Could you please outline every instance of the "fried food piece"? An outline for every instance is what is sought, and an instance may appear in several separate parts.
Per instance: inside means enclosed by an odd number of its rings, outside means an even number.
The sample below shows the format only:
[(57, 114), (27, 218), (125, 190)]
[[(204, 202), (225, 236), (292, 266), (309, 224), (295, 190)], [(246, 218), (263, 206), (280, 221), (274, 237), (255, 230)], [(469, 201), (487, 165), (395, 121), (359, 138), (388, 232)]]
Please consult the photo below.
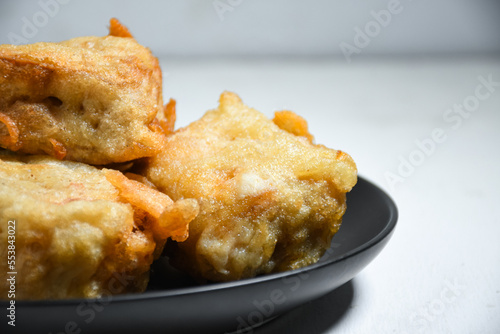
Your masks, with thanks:
[(159, 63), (149, 50), (136, 42), (125, 27), (116, 20), (111, 19), (110, 35), (103, 37), (81, 37), (58, 43), (37, 43), (29, 45), (0, 45), (0, 147), (15, 151), (32, 154), (47, 154), (57, 158), (101, 165), (132, 160), (156, 154), (164, 140), (164, 134), (158, 123), (163, 117), (162, 81)]
[[(49, 157), (35, 156), (20, 156), (0, 151), (0, 255), (4, 260), (0, 261), (0, 269), (3, 274), (0, 284), (0, 298), (7, 298), (9, 287), (6, 278), (7, 272), (16, 271), (16, 299), (54, 299), (84, 297), (93, 298), (113, 294), (144, 291), (148, 282), (150, 266), (154, 258), (159, 256), (168, 237), (183, 241), (186, 237), (186, 227), (198, 212), (198, 203), (194, 200), (172, 201), (168, 196), (134, 180), (130, 180), (116, 170), (100, 169), (80, 163), (61, 161)], [(15, 235), (15, 259), (14, 268), (9, 268), (7, 263), (9, 241), (14, 240), (11, 235)], [(9, 226), (8, 221), (15, 221), (15, 234)]]
[[(316, 262), (330, 245), (330, 241), (339, 228), (346, 208), (346, 193), (357, 183), (357, 170), (352, 158), (345, 153), (310, 143), (306, 123), (299, 121), (299, 116), (288, 113), (277, 117), (291, 119), (283, 130), (259, 112), (244, 105), (237, 95), (227, 92), (221, 94), (219, 107), (206, 113), (201, 119), (178, 131), (168, 138), (160, 154), (150, 159), (144, 173), (158, 188), (173, 199), (192, 198), (199, 199), (200, 213), (190, 224), (190, 233), (187, 240), (172, 247), (170, 256), (173, 264), (198, 278), (216, 281), (225, 281), (251, 277), (256, 275), (299, 268)], [(295, 124), (299, 124), (299, 136), (294, 135)]]

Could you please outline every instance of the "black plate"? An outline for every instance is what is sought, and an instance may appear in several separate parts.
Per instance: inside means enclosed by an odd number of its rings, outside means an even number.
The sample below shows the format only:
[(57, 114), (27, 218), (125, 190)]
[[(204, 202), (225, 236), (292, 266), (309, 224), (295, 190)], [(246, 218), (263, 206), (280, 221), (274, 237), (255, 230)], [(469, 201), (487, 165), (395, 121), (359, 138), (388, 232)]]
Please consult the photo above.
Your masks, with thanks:
[[(227, 283), (197, 285), (179, 273), (169, 271), (167, 280), (163, 263), (157, 263), (153, 268), (151, 282), (146, 293), (115, 296), (99, 300), (17, 301), (16, 306), (16, 327), (7, 326), (7, 332), (56, 334), (63, 333), (194, 333), (199, 334), (232, 332), (247, 333), (252, 330), (244, 330), (244, 326), (253, 326), (271, 319), (304, 303), (319, 297), (337, 288), (351, 279), (379, 254), (390, 238), (397, 222), (397, 209), (393, 201), (379, 188), (360, 177), (358, 183), (348, 197), (348, 207), (341, 229), (333, 238), (331, 247), (318, 263), (298, 270)], [(7, 322), (4, 314), (0, 327), (5, 328)], [(3, 300), (0, 306), (4, 311), (8, 304)]]

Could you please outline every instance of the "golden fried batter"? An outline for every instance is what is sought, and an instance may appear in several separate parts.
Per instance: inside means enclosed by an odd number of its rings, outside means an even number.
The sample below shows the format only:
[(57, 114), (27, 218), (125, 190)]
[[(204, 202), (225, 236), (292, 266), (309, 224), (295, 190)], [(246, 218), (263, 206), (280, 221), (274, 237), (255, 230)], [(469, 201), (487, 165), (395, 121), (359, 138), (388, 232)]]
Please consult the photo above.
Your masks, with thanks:
[[(0, 284), (0, 299), (7, 298), (8, 282), (3, 276), (12, 271), (17, 271), (15, 299), (52, 299), (82, 297), (92, 298), (112, 294), (144, 291), (148, 282), (150, 265), (155, 257), (159, 256), (168, 236), (180, 241), (185, 240), (188, 223), (199, 212), (196, 200), (183, 200), (174, 203), (169, 197), (139, 182), (127, 178), (117, 171), (92, 167), (81, 163), (59, 161), (49, 157), (35, 156), (18, 156), (5, 152), (0, 152), (0, 257), (0, 270), (3, 274)], [(8, 255), (9, 235), (15, 235), (15, 268), (9, 268), (6, 260)], [(15, 234), (9, 231), (9, 221), (15, 221)]]
[(308, 130), (308, 126), (306, 120), (300, 116), (290, 111), (283, 111), (275, 112), (275, 117), (274, 115), (273, 121), (278, 127), (297, 136), (302, 136), (307, 138), (311, 144), (315, 138), (310, 134)]
[(57, 158), (95, 164), (105, 164), (128, 161), (155, 154), (163, 142), (164, 136), (156, 116), (163, 120), (163, 109), (161, 72), (158, 61), (148, 49), (138, 44), (116, 19), (111, 19), (110, 35), (103, 37), (81, 37), (58, 43), (37, 43), (29, 45), (0, 45), (0, 147), (31, 154), (47, 154)]
[(160, 154), (150, 159), (145, 174), (159, 189), (175, 200), (186, 198), (199, 199), (200, 213), (190, 224), (189, 238), (184, 242), (176, 244), (171, 251), (172, 263), (199, 278), (217, 281), (240, 279), (260, 274), (299, 268), (316, 262), (329, 246), (331, 239), (340, 227), (342, 217), (346, 209), (346, 194), (357, 182), (357, 169), (351, 157), (345, 153), (310, 143), (311, 137), (307, 130), (307, 123), (293, 113), (278, 114), (278, 123), (284, 130), (260, 113), (244, 105), (237, 95), (226, 92), (221, 95), (219, 107), (206, 113), (201, 119), (178, 131), (168, 138)]

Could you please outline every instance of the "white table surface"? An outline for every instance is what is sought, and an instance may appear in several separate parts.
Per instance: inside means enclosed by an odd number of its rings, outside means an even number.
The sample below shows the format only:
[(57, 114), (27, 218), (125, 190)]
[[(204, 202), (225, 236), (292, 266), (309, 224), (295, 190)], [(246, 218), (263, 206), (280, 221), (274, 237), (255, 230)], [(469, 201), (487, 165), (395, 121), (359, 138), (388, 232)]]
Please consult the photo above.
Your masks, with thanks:
[[(500, 57), (359, 59), (348, 65), (344, 60), (312, 59), (160, 59), (164, 75), (164, 98), (174, 97), (177, 101), (178, 126), (183, 126), (200, 117), (208, 109), (216, 107), (219, 94), (226, 89), (238, 93), (246, 103), (270, 116), (277, 110), (290, 109), (305, 117), (318, 143), (343, 150), (352, 155), (358, 166), (359, 174), (385, 189), (395, 201), (399, 210), (398, 226), (389, 244), (373, 262), (350, 282), (322, 298), (304, 305), (253, 331), (257, 334), (286, 333), (500, 333), (500, 149)], [(416, 141), (424, 142), (434, 131), (441, 131), (443, 137), (431, 153), (422, 158)], [(411, 158), (416, 165), (392, 187), (387, 179), (387, 172), (397, 175), (401, 160)], [(449, 107), (470, 103), (468, 115), (450, 114)], [(488, 88), (481, 83), (479, 76), (499, 83)], [(472, 97), (478, 93), (482, 100)]]

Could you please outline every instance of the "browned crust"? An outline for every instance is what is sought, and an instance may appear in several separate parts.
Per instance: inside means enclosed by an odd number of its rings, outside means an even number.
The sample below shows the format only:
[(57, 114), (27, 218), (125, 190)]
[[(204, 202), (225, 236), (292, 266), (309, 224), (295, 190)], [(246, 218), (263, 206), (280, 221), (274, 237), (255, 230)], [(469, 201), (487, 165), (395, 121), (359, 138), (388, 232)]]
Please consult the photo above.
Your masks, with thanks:
[[(5, 44), (0, 47), (0, 122), (0, 147), (30, 154), (47, 154), (60, 159), (63, 155), (59, 149), (54, 149), (54, 140), (63, 145), (66, 151), (63, 159), (101, 165), (128, 161), (157, 154), (166, 136), (156, 117), (164, 118), (161, 71), (158, 60), (151, 54), (150, 50), (138, 44), (131, 36), (127, 29), (113, 18), (110, 22), (110, 35), (102, 37), (81, 37), (58, 43), (40, 43), (18, 46)], [(174, 121), (167, 119), (169, 126)]]

